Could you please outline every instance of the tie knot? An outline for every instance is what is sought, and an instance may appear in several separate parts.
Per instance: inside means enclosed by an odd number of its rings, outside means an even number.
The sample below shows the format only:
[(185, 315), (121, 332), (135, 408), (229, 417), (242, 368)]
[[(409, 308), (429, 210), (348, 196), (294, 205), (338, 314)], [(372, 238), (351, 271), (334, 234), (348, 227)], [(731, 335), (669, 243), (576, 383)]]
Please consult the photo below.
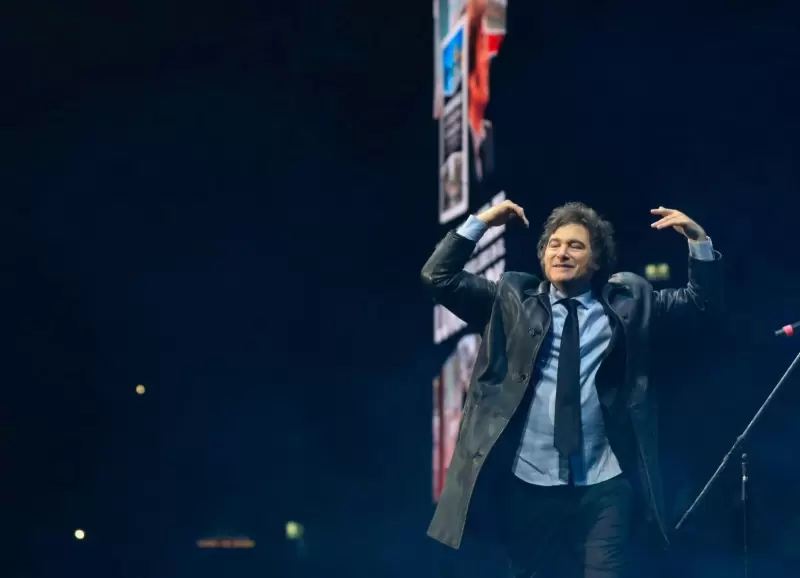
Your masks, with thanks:
[(568, 313), (575, 313), (577, 308), (578, 302), (574, 299), (569, 298), (561, 300), (557, 302), (562, 305), (567, 309)]

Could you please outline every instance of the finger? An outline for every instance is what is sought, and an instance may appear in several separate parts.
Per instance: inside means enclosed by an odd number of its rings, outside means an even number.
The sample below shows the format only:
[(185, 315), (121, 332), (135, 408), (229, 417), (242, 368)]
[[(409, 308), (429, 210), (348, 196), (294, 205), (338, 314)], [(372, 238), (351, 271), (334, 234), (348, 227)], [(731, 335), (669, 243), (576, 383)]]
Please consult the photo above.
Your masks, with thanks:
[(688, 218), (682, 214), (678, 213), (663, 218), (656, 222), (652, 224), (652, 228), (661, 229), (666, 228), (672, 226), (683, 226), (688, 222)]
[(682, 218), (687, 219), (686, 215), (679, 211), (671, 209), (664, 209), (664, 212), (656, 213), (661, 215), (663, 217), (655, 223), (661, 223), (670, 219)]
[(655, 222), (650, 226), (653, 228), (658, 229), (662, 229), (671, 226), (672, 222), (672, 218), (665, 218)]
[(512, 203), (511, 206), (517, 216), (522, 220), (526, 227), (530, 225), (525, 215), (524, 210), (523, 208), (518, 205)]
[(666, 208), (662, 206), (657, 207), (659, 208), (652, 209), (650, 210), (651, 214), (656, 214), (665, 216), (675, 212), (675, 210), (673, 209)]

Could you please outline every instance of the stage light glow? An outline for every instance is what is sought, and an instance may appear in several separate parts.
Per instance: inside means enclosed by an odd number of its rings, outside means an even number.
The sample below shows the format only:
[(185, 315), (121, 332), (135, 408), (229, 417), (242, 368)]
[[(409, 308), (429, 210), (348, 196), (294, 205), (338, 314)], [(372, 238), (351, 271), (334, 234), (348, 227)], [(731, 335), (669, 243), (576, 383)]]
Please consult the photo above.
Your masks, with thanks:
[(671, 274), (669, 265), (666, 263), (662, 263), (658, 264), (648, 264), (645, 268), (645, 277), (651, 281), (665, 281), (669, 279)]
[(143, 395), (146, 391), (146, 389), (144, 385), (140, 384), (136, 386), (136, 393), (139, 395)]
[(298, 540), (302, 538), (304, 533), (304, 529), (301, 523), (293, 521), (289, 521), (286, 525), (286, 538), (289, 540)]
[(84, 530), (80, 529), (76, 529), (74, 532), (74, 537), (78, 540), (82, 540), (85, 538), (85, 534)]
[(250, 549), (255, 548), (255, 542), (251, 539), (247, 537), (221, 537), (219, 538), (211, 538), (201, 539), (197, 541), (197, 547), (203, 549)]

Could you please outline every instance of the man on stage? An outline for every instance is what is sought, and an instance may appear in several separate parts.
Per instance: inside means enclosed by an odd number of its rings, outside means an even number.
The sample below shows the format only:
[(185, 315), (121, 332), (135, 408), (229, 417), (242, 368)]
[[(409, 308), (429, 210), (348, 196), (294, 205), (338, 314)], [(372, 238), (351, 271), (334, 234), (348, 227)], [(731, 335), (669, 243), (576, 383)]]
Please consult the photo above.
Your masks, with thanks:
[(465, 531), (500, 538), (508, 553), (512, 577), (542, 577), (559, 549), (585, 578), (621, 578), (630, 562), (630, 537), (634, 520), (649, 520), (662, 540), (667, 541), (658, 459), (657, 410), (648, 374), (651, 336), (667, 323), (689, 328), (693, 318), (715, 312), (721, 305), (721, 259), (701, 226), (680, 211), (661, 207), (653, 210), (655, 229), (673, 229), (688, 239), (689, 277), (687, 287), (655, 291), (646, 280), (632, 273), (612, 274), (616, 259), (612, 225), (584, 204), (570, 203), (553, 210), (538, 243), (538, 258), (546, 281), (525, 273), (507, 272), (495, 283), (462, 270), (486, 229), (517, 219), (529, 225), (522, 208), (507, 200), (449, 232), (422, 269), (422, 278), (437, 302), (483, 333), (452, 460), (428, 535), (445, 544), (459, 549)]

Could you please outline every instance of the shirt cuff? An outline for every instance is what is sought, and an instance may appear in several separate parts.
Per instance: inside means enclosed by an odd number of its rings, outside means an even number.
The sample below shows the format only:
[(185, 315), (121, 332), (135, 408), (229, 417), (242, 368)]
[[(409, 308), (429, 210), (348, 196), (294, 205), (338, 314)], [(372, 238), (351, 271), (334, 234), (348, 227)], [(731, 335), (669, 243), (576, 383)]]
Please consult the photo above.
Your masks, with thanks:
[(456, 233), (460, 236), (472, 241), (477, 242), (488, 229), (488, 225), (473, 215), (470, 215), (468, 219), (457, 229)]
[(709, 236), (705, 240), (699, 241), (688, 240), (690, 257), (697, 260), (704, 261), (714, 261), (714, 251), (712, 242)]

